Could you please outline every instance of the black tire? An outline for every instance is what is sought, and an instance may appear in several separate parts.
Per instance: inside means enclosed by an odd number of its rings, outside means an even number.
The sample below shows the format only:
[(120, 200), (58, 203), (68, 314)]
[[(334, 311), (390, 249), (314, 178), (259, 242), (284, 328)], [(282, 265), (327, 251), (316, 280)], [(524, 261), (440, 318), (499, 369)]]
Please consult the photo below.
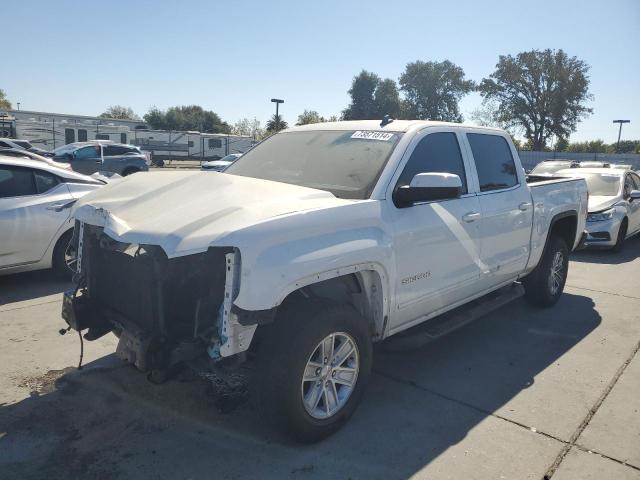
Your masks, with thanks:
[(124, 170), (122, 174), (123, 177), (126, 176), (139, 172), (140, 170), (136, 168), (128, 168)]
[(73, 234), (73, 229), (66, 232), (59, 238), (54, 247), (52, 257), (52, 268), (56, 274), (66, 279), (71, 279), (74, 272), (68, 267), (65, 256), (66, 251)]
[(615, 245), (612, 247), (611, 251), (615, 253), (619, 253), (623, 250), (625, 238), (627, 233), (628, 223), (627, 218), (624, 218), (620, 226), (617, 237)]
[[(258, 406), (263, 415), (295, 440), (306, 443), (316, 442), (327, 437), (339, 429), (352, 415), (361, 399), (371, 372), (372, 356), (372, 344), (367, 322), (353, 307), (311, 299), (284, 308), (273, 325), (261, 327), (263, 331), (257, 353), (257, 366), (253, 386)], [(302, 379), (307, 363), (321, 341), (330, 335), (339, 332), (347, 333), (355, 343), (359, 359), (359, 369), (353, 390), (343, 406), (332, 416), (322, 419), (315, 418), (309, 414), (303, 403), (303, 393), (305, 386), (311, 388), (315, 382), (303, 384)]]
[[(566, 281), (568, 270), (568, 262), (569, 252), (565, 241), (560, 237), (556, 235), (552, 235), (544, 252), (539, 264), (533, 272), (523, 279), (523, 284), (525, 288), (525, 297), (530, 304), (542, 307), (551, 307), (556, 303), (562, 294)], [(554, 283), (551, 277), (555, 259), (557, 254), (561, 255), (561, 271), (558, 272), (560, 276), (557, 288), (554, 288)]]

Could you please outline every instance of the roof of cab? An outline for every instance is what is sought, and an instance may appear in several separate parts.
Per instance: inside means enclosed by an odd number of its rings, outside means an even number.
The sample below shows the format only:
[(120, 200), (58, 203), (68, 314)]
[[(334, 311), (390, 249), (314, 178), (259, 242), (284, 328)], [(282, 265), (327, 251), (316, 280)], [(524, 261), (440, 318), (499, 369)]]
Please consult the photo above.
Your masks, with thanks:
[(292, 127), (281, 132), (328, 130), (356, 130), (400, 132), (406, 132), (410, 130), (428, 127), (472, 128), (475, 129), (481, 129), (494, 132), (503, 132), (503, 130), (497, 128), (485, 127), (458, 123), (423, 120), (394, 120), (381, 127), (382, 120), (355, 120), (351, 121), (344, 121), (317, 123)]

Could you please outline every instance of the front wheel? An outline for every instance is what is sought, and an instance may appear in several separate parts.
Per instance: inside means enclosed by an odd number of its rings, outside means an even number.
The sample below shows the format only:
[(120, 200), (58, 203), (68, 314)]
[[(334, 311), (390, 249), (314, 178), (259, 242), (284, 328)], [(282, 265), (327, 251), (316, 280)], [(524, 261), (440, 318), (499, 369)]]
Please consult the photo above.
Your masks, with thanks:
[(627, 232), (627, 227), (628, 223), (626, 217), (621, 224), (616, 238), (616, 242), (612, 249), (613, 252), (618, 253), (622, 251)]
[(539, 264), (533, 272), (523, 279), (526, 299), (533, 305), (544, 307), (549, 307), (555, 304), (561, 296), (565, 285), (568, 272), (568, 258), (569, 252), (565, 241), (560, 237), (555, 235), (551, 237)]
[(54, 247), (52, 257), (52, 266), (55, 273), (61, 277), (70, 280), (75, 270), (75, 248), (70, 244), (74, 230), (69, 230), (60, 237)]
[(297, 440), (308, 443), (318, 441), (332, 434), (344, 424), (354, 412), (361, 398), (371, 370), (372, 348), (366, 320), (351, 306), (311, 301), (298, 308), (290, 308), (271, 325), (263, 328), (268, 329), (259, 347), (256, 384), (258, 405), (267, 418), (271, 418)]

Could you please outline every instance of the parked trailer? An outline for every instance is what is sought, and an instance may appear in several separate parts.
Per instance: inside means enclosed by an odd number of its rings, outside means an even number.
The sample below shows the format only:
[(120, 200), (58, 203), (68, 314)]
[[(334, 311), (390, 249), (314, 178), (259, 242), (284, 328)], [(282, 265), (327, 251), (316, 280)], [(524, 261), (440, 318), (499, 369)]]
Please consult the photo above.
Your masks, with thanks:
[(171, 159), (180, 160), (216, 160), (232, 153), (245, 153), (253, 144), (252, 137), (246, 136), (202, 133), (195, 131), (186, 131), (188, 132), (160, 130), (136, 130), (131, 133), (130, 143), (139, 147), (143, 150), (151, 152), (155, 161)]
[(67, 121), (54, 119), (46, 120), (22, 120), (11, 117), (1, 117), (0, 122), (0, 136), (27, 140), (35, 146), (45, 150), (51, 150), (70, 143), (97, 140), (109, 140), (120, 143), (128, 144), (132, 133), (128, 126), (109, 124), (71, 123)]

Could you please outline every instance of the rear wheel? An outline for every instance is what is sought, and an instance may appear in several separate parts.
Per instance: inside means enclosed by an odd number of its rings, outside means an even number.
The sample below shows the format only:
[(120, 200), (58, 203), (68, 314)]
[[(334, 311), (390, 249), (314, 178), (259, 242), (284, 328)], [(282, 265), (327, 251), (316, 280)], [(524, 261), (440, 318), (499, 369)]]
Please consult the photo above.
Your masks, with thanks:
[(550, 239), (537, 268), (523, 280), (526, 299), (533, 305), (545, 307), (549, 307), (555, 304), (562, 294), (565, 284), (568, 271), (568, 248), (565, 241), (559, 236), (553, 235)]
[(352, 306), (328, 303), (320, 301), (308, 301), (299, 308), (289, 308), (271, 325), (263, 328), (267, 329), (258, 351), (257, 374), (255, 382), (258, 405), (265, 415), (297, 440), (304, 442), (318, 441), (334, 433), (350, 418), (360, 401), (371, 370), (372, 348), (366, 321)]
[(139, 169), (135, 168), (128, 168), (123, 171), (122, 176), (126, 176), (139, 172)]
[(612, 248), (612, 251), (617, 253), (622, 252), (623, 248), (628, 226), (628, 222), (626, 218), (624, 218), (619, 228), (616, 243)]

